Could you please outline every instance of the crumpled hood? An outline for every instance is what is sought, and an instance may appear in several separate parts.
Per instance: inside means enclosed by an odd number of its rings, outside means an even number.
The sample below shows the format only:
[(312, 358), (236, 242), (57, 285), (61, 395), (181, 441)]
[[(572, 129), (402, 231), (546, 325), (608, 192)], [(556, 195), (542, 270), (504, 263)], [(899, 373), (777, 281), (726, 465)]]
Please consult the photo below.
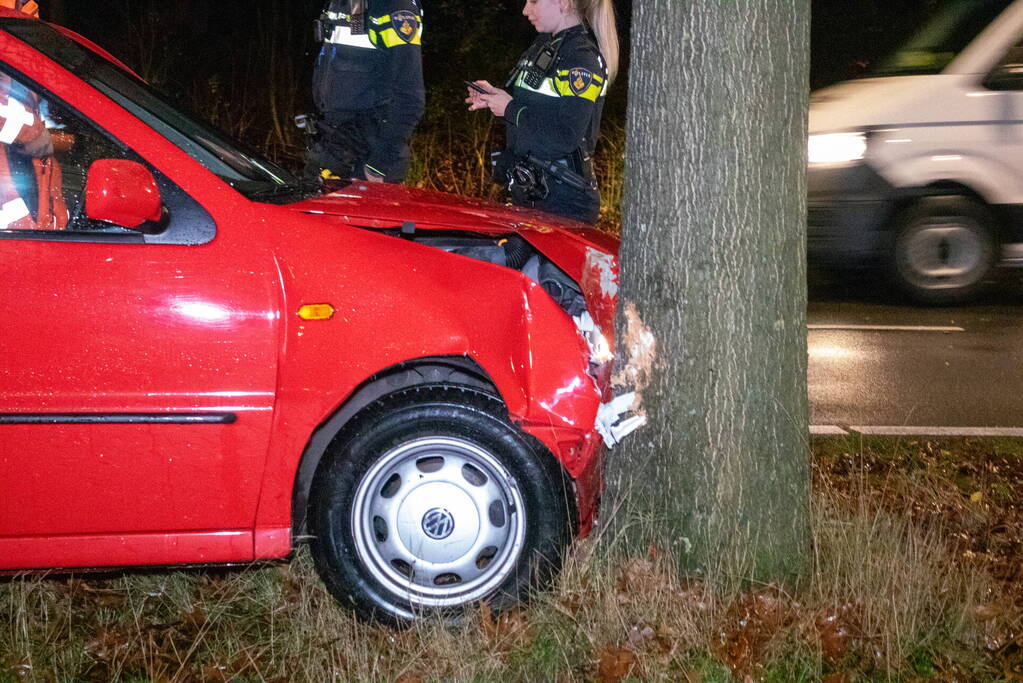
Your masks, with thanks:
[(928, 107), (922, 103), (932, 102), (930, 95), (936, 91), (945, 91), (957, 80), (965, 77), (949, 74), (915, 75), (875, 78), (843, 82), (814, 92), (810, 96), (809, 130), (810, 134), (856, 130), (866, 127), (942, 120), (948, 115), (947, 110), (940, 105), (941, 99), (934, 100)]
[(618, 284), (618, 239), (579, 222), (531, 210), (440, 192), (389, 184), (356, 182), (330, 193), (287, 206), (291, 209), (348, 225), (367, 228), (394, 228), (413, 222), (418, 230), (455, 230), (490, 235), (518, 234), (581, 285), (590, 312), (597, 324), (611, 337)]
[(288, 206), (305, 213), (335, 216), (352, 225), (375, 228), (396, 227), (407, 221), (415, 222), (417, 228), (466, 230), (483, 234), (499, 234), (516, 233), (531, 241), (529, 234), (554, 234), (588, 242), (610, 252), (617, 252), (618, 240), (576, 221), (517, 207), (447, 193), (389, 184), (354, 183), (336, 191)]

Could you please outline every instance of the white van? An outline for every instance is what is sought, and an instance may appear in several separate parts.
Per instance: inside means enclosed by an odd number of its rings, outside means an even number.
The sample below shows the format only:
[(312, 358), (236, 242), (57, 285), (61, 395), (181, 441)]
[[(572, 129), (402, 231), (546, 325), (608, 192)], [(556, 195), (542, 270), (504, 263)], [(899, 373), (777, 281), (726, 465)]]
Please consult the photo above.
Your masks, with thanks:
[(875, 77), (841, 83), (811, 95), (808, 181), (809, 189), (808, 254), (811, 264), (884, 266), (899, 286), (915, 300), (936, 305), (971, 299), (991, 276), (995, 265), (1023, 265), (1023, 0), (948, 0), (911, 40), (876, 70)]

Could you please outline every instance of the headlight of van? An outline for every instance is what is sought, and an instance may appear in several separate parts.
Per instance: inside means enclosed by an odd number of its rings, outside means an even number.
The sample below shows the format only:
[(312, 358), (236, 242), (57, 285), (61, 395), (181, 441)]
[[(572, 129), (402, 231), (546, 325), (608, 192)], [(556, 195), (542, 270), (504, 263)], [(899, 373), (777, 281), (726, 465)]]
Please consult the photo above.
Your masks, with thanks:
[(867, 146), (866, 135), (862, 132), (850, 132), (848, 133), (836, 133), (816, 135), (810, 135), (808, 141), (808, 161), (811, 165), (820, 164), (833, 164), (848, 163), (860, 160), (864, 157)]

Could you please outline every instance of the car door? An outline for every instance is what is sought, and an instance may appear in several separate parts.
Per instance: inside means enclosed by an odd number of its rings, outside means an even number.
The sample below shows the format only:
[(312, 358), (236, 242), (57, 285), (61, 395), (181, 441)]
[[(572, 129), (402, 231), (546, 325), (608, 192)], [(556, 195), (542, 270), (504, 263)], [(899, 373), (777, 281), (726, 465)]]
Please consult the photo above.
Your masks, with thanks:
[[(230, 208), (203, 206), (147, 161), (38, 85), (21, 80), (11, 75), (23, 101), (0, 93), (0, 105), (45, 118), (52, 138), (64, 140), (49, 157), (59, 165), (61, 193), (67, 208), (65, 225), (0, 224), (0, 567), (237, 560), (252, 556), (251, 535), (272, 417), (277, 362), (275, 269), (267, 251), (234, 243), (224, 235), (227, 223), (245, 220)], [(166, 210), (163, 222), (132, 230), (87, 218), (84, 199), (88, 170), (97, 159), (138, 161), (154, 175)], [(18, 143), (0, 143), (11, 174), (27, 167)]]

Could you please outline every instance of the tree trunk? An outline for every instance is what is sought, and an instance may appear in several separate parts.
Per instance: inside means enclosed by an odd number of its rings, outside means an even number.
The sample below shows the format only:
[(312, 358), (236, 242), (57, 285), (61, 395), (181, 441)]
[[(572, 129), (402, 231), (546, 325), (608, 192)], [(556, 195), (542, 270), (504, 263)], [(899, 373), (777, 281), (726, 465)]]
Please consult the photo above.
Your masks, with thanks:
[[(643, 520), (642, 533), (629, 535), (674, 551), (683, 567), (734, 579), (783, 579), (799, 573), (808, 553), (809, 472), (806, 377), (805, 166), (810, 0), (644, 0), (634, 3), (621, 264), (620, 358), (638, 389), (649, 423), (609, 454), (610, 499), (624, 506), (615, 513), (618, 522)], [(656, 351), (642, 346), (640, 332), (645, 323), (656, 343)]]

